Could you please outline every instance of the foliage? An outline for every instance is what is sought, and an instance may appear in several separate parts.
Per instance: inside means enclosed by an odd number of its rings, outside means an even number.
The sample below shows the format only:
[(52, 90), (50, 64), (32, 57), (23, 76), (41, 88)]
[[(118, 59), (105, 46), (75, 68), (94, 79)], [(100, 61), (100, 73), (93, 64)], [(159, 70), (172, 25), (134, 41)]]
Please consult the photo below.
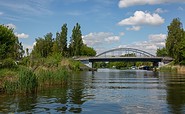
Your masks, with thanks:
[(81, 30), (81, 26), (77, 23), (76, 26), (75, 25), (72, 31), (72, 34), (69, 47), (70, 51), (70, 55), (73, 56), (80, 56), (81, 55), (81, 51), (83, 44), (82, 38), (82, 34), (80, 28)]
[(35, 74), (30, 70), (26, 68), (22, 67), (20, 67), (17, 72), (17, 75), (15, 76), (9, 76), (4, 77), (3, 89), (8, 93), (20, 92), (23, 93), (30, 93), (34, 91), (37, 87), (38, 86), (38, 82)]
[(7, 58), (3, 60), (2, 63), (1, 67), (4, 68), (16, 68), (17, 65), (16, 65), (15, 61), (11, 58)]
[(68, 73), (66, 69), (57, 69), (56, 71), (46, 70), (41, 70), (38, 74), (37, 76), (41, 86), (48, 85), (62, 85), (66, 83), (69, 75), (69, 71)]
[(159, 57), (163, 57), (168, 56), (167, 51), (165, 47), (162, 48), (160, 49), (161, 48), (157, 49), (157, 51), (156, 55)]
[(177, 72), (177, 68), (176, 67), (168, 66), (162, 66), (164, 67), (160, 67), (159, 70), (165, 72)]
[(43, 37), (45, 38), (37, 38), (36, 40), (36, 44), (33, 48), (32, 55), (35, 57), (45, 57), (49, 56), (52, 52), (53, 42), (52, 33), (48, 33)]
[(23, 47), (21, 42), (20, 44), (18, 40), (18, 39), (15, 35), (13, 29), (10, 29), (9, 27), (2, 25), (0, 25), (0, 60), (2, 60), (6, 58), (11, 58), (15, 60), (21, 59), (24, 53)]
[(18, 81), (18, 87), (19, 91), (23, 91), (27, 93), (29, 93), (36, 89), (38, 85), (38, 81), (36, 76), (31, 70), (27, 69), (23, 69), (19, 72)]
[(81, 55), (90, 56), (95, 56), (96, 55), (96, 51), (92, 48), (87, 46), (88, 45), (83, 45), (81, 51)]
[[(31, 54), (31, 56), (33, 59), (38, 58), (46, 58), (49, 56), (55, 55), (56, 54), (60, 54), (64, 57), (75, 56), (94, 56), (96, 55), (96, 51), (92, 48), (88, 47), (87, 45), (83, 44), (82, 38), (82, 34), (80, 29), (81, 29), (80, 25), (77, 23), (74, 27), (72, 31), (72, 35), (70, 41), (69, 47), (67, 47), (67, 30), (68, 32), (67, 24), (63, 24), (63, 25), (61, 28), (61, 32), (57, 32), (56, 34), (56, 38), (52, 38), (52, 33), (49, 33), (44, 36), (44, 38), (37, 38), (36, 41), (36, 45), (35, 45)], [(27, 55), (29, 55), (28, 53)]]
[(181, 23), (179, 18), (177, 18), (173, 19), (173, 20), (168, 27), (168, 34), (166, 42), (166, 49), (168, 53), (169, 56), (173, 58), (174, 58), (174, 62), (177, 64), (178, 64), (185, 59), (185, 57), (183, 55), (185, 47), (185, 41), (184, 43), (185, 38), (184, 35), (184, 31), (182, 27), (182, 23)]
[(68, 27), (67, 29), (67, 24), (64, 24), (61, 29), (61, 31), (59, 35), (59, 45), (61, 52), (61, 53), (63, 56), (67, 56), (68, 55), (67, 52), (67, 33)]

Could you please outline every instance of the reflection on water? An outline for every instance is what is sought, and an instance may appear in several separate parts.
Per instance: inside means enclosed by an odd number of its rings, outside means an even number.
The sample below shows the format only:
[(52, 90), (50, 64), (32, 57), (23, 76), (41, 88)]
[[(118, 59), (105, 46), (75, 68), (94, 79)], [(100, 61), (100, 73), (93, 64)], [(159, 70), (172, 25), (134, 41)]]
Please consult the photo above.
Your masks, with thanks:
[(35, 94), (23, 95), (8, 95), (0, 94), (0, 113), (11, 113), (9, 112), (18, 113), (64, 113), (101, 113), (155, 113), (185, 113), (185, 76), (171, 73), (154, 72), (150, 71), (134, 70), (122, 70), (100, 69), (93, 74), (90, 72), (86, 72), (74, 73), (68, 85), (64, 87), (50, 87), (44, 88), (40, 91)]

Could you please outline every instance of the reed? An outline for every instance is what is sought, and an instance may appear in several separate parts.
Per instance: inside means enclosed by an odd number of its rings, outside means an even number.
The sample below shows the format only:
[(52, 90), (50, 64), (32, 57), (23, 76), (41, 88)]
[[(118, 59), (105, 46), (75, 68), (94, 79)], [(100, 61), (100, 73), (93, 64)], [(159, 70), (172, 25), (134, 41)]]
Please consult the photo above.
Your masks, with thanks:
[(18, 79), (18, 90), (21, 91), (28, 93), (32, 92), (32, 91), (36, 90), (36, 89), (38, 86), (38, 80), (36, 76), (31, 70), (27, 69), (23, 69), (19, 72)]
[(40, 86), (47, 85), (62, 85), (66, 83), (67, 83), (68, 75), (69, 77), (69, 73), (66, 69), (62, 68), (64, 69), (58, 69), (54, 71), (48, 70), (43, 70), (39, 71), (37, 75), (39, 83)]
[(163, 71), (166, 72), (164, 71), (169, 72), (177, 72), (177, 67), (171, 66), (162, 66), (164, 67), (160, 67), (159, 70), (159, 71)]
[(22, 68), (19, 72), (18, 70), (18, 75), (13, 77), (14, 78), (10, 78), (4, 79), (3, 88), (3, 90), (7, 93), (30, 93), (34, 91), (34, 89), (35, 91), (38, 85), (38, 81), (36, 76), (31, 70), (23, 68), (23, 70)]

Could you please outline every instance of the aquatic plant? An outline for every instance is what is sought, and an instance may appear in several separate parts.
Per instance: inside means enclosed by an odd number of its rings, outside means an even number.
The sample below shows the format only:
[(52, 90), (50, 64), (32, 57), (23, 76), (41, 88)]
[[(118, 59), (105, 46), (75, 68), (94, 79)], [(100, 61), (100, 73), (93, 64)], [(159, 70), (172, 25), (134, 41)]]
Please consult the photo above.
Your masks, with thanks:
[(19, 72), (18, 79), (18, 87), (19, 91), (21, 91), (28, 92), (28, 93), (36, 89), (38, 85), (38, 81), (36, 76), (31, 70), (27, 69), (23, 69)]
[(68, 80), (69, 72), (64, 68), (60, 68), (62, 69), (58, 69), (55, 71), (47, 70), (43, 70), (39, 71), (37, 75), (39, 83), (41, 86), (44, 85), (60, 85), (58, 84), (63, 85), (65, 83), (67, 83), (67, 78)]
[(22, 68), (19, 72), (18, 70), (18, 75), (16, 76), (6, 76), (4, 80), (3, 86), (2, 86), (4, 91), (8, 93), (18, 93), (16, 92), (23, 93), (30, 93), (34, 91), (34, 89), (35, 91), (38, 85), (38, 81), (36, 76), (31, 70), (23, 68), (23, 70)]

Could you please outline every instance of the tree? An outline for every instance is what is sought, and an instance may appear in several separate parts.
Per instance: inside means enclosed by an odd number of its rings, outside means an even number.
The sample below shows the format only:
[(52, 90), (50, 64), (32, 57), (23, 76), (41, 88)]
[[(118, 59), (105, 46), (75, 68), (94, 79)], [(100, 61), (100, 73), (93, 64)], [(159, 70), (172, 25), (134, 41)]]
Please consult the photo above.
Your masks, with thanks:
[(181, 23), (179, 18), (175, 18), (168, 27), (168, 34), (166, 42), (166, 48), (169, 56), (173, 58), (174, 58), (174, 62), (178, 64), (179, 63), (183, 60), (181, 46), (182, 46), (182, 42), (184, 39), (184, 31), (182, 27), (182, 23)]
[(162, 48), (160, 49), (161, 48), (157, 49), (156, 55), (159, 57), (163, 57), (168, 56), (167, 51), (165, 47)]
[(32, 54), (34, 57), (45, 57), (45, 58), (51, 54), (52, 54), (53, 48), (53, 42), (52, 33), (48, 33), (43, 37), (45, 38), (37, 38), (36, 40), (36, 44), (33, 49)]
[(70, 42), (70, 46), (71, 56), (80, 56), (81, 55), (81, 51), (83, 44), (82, 38), (82, 34), (80, 29), (82, 28), (80, 26), (77, 22), (76, 27), (75, 25), (72, 31), (72, 34)]
[(183, 38), (180, 48), (182, 55), (182, 61), (179, 63), (185, 65), (185, 32), (184, 30)]
[(64, 56), (67, 56), (67, 33), (68, 27), (67, 29), (67, 24), (63, 24), (63, 27), (62, 25), (61, 31), (59, 35), (59, 42), (60, 46), (59, 44), (61, 50), (61, 54)]
[(95, 56), (96, 55), (96, 51), (92, 48), (87, 46), (88, 45), (83, 45), (81, 49), (81, 55), (84, 56), (82, 55), (87, 56)]
[(8, 28), (7, 26), (1, 25), (0, 26), (0, 60), (6, 59), (7, 58), (11, 58), (15, 60), (17, 60), (21, 58), (22, 58), (23, 54), (23, 47), (21, 42), (20, 44), (17, 36), (15, 36), (13, 29)]
[(59, 38), (60, 40), (60, 35), (57, 31), (56, 36), (56, 37), (53, 43), (52, 51), (54, 54), (59, 53), (61, 52), (59, 48), (59, 42), (60, 44), (59, 40), (60, 42)]
[(29, 50), (30, 49), (26, 48), (26, 55), (29, 56)]

